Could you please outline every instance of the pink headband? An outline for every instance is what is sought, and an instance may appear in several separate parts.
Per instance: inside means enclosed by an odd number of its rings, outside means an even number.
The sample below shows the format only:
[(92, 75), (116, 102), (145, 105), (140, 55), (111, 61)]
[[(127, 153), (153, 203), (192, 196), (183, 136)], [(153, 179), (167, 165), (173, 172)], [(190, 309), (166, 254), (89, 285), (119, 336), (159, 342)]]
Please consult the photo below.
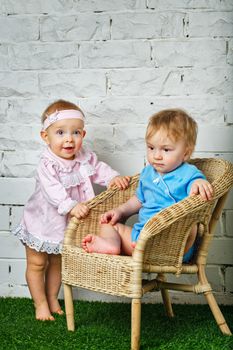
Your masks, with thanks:
[(45, 120), (42, 127), (42, 131), (45, 131), (49, 126), (57, 121), (67, 119), (79, 119), (83, 121), (84, 121), (84, 117), (83, 113), (78, 110), (70, 109), (66, 110), (64, 110), (56, 111), (48, 116)]

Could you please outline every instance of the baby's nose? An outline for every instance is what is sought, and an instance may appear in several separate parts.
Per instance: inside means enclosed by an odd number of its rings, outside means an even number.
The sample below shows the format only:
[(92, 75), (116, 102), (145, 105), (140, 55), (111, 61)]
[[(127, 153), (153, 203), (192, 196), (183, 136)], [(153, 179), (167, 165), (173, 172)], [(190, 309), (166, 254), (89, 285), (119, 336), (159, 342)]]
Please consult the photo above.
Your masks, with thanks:
[(66, 140), (68, 141), (72, 141), (73, 139), (72, 134), (71, 133), (67, 133), (66, 136)]
[(159, 160), (162, 156), (161, 151), (160, 150), (156, 150), (154, 153), (154, 158), (159, 158)]

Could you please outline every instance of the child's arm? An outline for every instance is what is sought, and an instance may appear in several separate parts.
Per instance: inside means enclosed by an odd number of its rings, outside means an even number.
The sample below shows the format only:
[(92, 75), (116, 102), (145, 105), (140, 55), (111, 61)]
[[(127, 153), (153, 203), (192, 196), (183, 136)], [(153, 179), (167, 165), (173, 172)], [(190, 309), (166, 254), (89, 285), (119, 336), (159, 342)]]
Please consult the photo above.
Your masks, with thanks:
[(100, 224), (109, 223), (113, 225), (117, 223), (122, 217), (127, 218), (134, 214), (138, 212), (142, 205), (141, 203), (136, 196), (137, 195), (133, 195), (129, 200), (118, 207), (107, 212), (102, 215), (100, 220)]
[(130, 178), (129, 176), (117, 176), (115, 177), (109, 182), (108, 187), (109, 188), (113, 187), (115, 185), (120, 189), (125, 190), (127, 187), (128, 189)]
[(212, 199), (213, 193), (214, 193), (212, 185), (206, 180), (204, 179), (198, 179), (194, 181), (191, 187), (191, 189), (189, 195), (192, 196), (200, 194), (203, 200), (208, 200)]

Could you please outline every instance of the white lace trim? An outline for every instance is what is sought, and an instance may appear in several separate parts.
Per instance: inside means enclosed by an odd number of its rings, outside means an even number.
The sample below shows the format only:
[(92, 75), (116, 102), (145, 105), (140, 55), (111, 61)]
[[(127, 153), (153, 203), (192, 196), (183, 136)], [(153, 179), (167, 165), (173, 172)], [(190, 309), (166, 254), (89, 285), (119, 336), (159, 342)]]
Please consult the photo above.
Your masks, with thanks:
[[(44, 153), (41, 157), (43, 160), (46, 167), (48, 164), (52, 164), (56, 170), (57, 171), (59, 172), (59, 177), (62, 184), (65, 188), (69, 188), (73, 187), (78, 186), (86, 181), (86, 177), (90, 177), (96, 173), (95, 168), (89, 162), (91, 158), (91, 153), (89, 152), (86, 153), (84, 149), (80, 153), (81, 155), (81, 159), (76, 159), (72, 161), (72, 165), (68, 167), (64, 165), (63, 165), (57, 160), (52, 158), (53, 154), (51, 154), (51, 151), (47, 150), (48, 154)], [(79, 170), (74, 170), (74, 168), (77, 163), (80, 163), (80, 167)]]
[(61, 254), (62, 246), (61, 242), (57, 244), (47, 241), (42, 241), (31, 234), (21, 225), (19, 225), (16, 229), (11, 232), (17, 237), (25, 244), (31, 248), (36, 250), (38, 252), (45, 252), (49, 254)]
[(62, 185), (66, 188), (74, 187), (79, 185), (82, 183), (86, 182), (85, 178), (88, 177), (89, 177), (95, 174), (95, 170), (93, 166), (91, 164), (87, 163), (85, 164), (81, 164), (80, 169), (79, 171), (73, 172), (69, 174), (65, 173), (66, 174), (59, 174), (60, 182), (61, 180)]
[(77, 173), (65, 174), (59, 174), (60, 182), (61, 180), (62, 185), (66, 188), (74, 187), (80, 185), (80, 184), (85, 182), (85, 180), (80, 173), (81, 172), (75, 172)]

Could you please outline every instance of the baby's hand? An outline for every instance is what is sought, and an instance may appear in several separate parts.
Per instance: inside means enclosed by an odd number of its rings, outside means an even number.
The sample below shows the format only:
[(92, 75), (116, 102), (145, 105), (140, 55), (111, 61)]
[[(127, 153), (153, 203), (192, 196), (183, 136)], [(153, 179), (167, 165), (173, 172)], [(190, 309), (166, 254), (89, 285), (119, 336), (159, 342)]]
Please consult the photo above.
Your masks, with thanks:
[(214, 192), (212, 185), (206, 180), (202, 179), (198, 179), (192, 184), (190, 192), (190, 196), (200, 194), (203, 200), (211, 200)]
[(127, 189), (129, 185), (130, 177), (128, 176), (117, 176), (115, 177), (109, 182), (108, 187), (109, 188), (113, 187), (115, 184), (119, 189), (123, 190)]
[(101, 215), (100, 222), (102, 224), (107, 224), (109, 223), (113, 225), (117, 223), (120, 219), (122, 216), (122, 214), (120, 210), (116, 209), (111, 209), (113, 210), (108, 211)]
[(70, 215), (73, 216), (74, 216), (79, 219), (84, 218), (88, 215), (89, 209), (86, 205), (82, 203), (79, 203), (70, 211)]

